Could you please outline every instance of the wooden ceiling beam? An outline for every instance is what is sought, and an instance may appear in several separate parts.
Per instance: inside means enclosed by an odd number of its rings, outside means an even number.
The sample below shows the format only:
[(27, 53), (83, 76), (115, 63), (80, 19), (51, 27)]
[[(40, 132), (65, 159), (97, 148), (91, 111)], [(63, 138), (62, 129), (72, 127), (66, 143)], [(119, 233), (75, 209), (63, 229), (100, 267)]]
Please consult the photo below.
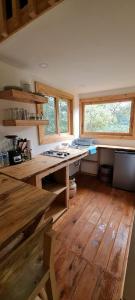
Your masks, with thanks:
[(37, 13), (36, 2), (35, 0), (28, 0), (28, 5), (29, 15), (31, 19), (33, 19), (37, 17)]
[(54, 0), (48, 0), (48, 3), (52, 6), (56, 4), (56, 1)]
[(12, 0), (12, 13), (14, 21), (14, 25), (16, 29), (19, 25), (19, 1), (17, 0)]
[(0, 3), (0, 33), (1, 37), (6, 38), (8, 37), (7, 27), (6, 20), (6, 13), (5, 0), (1, 0)]

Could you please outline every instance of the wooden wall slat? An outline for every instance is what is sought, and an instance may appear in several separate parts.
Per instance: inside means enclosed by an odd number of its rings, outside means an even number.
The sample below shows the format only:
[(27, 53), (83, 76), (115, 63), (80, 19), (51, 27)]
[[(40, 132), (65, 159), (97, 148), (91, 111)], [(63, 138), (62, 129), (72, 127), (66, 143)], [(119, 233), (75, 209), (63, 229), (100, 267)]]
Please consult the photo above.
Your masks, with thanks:
[(33, 19), (37, 16), (36, 1), (34, 0), (28, 0), (28, 9), (30, 18)]
[(14, 21), (14, 28), (18, 28), (16, 27), (20, 26), (19, 21), (20, 21), (19, 18), (19, 1), (17, 0), (12, 0), (12, 14)]
[(5, 1), (1, 0), (0, 3), (0, 33), (1, 37), (6, 38), (8, 37), (8, 35), (6, 23), (6, 12)]

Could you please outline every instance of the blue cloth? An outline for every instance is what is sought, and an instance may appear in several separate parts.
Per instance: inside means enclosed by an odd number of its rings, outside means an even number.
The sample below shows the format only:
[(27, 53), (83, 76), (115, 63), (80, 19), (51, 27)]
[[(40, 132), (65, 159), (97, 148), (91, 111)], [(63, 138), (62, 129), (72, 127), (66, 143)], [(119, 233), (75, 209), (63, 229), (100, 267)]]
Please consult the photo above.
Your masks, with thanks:
[(96, 154), (97, 150), (96, 151), (96, 146), (89, 146), (88, 150), (89, 154)]

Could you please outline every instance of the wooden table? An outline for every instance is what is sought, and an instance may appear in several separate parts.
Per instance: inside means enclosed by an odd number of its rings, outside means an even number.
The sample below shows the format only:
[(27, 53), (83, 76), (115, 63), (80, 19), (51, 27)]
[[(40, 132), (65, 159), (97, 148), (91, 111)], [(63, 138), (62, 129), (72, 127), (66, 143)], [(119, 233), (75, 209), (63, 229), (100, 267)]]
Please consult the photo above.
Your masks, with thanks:
[(53, 193), (34, 187), (33, 186), (6, 176), (0, 173), (0, 250), (9, 242), (19, 233), (30, 225), (33, 221), (41, 218), (45, 211), (50, 205), (56, 197)]

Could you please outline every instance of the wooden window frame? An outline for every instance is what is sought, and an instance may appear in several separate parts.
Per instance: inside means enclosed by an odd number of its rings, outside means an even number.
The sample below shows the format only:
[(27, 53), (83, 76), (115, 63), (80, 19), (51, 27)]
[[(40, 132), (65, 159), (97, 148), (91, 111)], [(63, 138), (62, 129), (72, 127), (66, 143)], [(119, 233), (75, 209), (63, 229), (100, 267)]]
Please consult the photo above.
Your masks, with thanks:
[[(72, 95), (68, 93), (57, 89), (39, 82), (35, 82), (35, 90), (36, 92), (45, 94), (47, 96), (53, 97), (55, 100), (55, 104), (56, 124), (56, 132), (58, 133), (50, 135), (46, 134), (45, 133), (44, 126), (40, 125), (38, 128), (39, 143), (42, 144), (47, 144), (55, 142), (59, 142), (64, 140), (68, 140), (73, 138), (73, 95)], [(68, 105), (68, 132), (66, 133), (60, 133), (59, 126), (58, 127), (59, 119), (59, 108), (58, 106), (59, 100), (67, 101)], [(42, 105), (44, 104), (38, 104), (36, 105), (37, 113), (39, 114), (43, 112), (43, 108)]]
[[(80, 115), (80, 136), (83, 137), (103, 138), (118, 139), (135, 139), (135, 97), (135, 93), (127, 93), (129, 94), (124, 94), (109, 96), (102, 97), (98, 97), (86, 99), (80, 99), (80, 109), (79, 107)], [(85, 132), (84, 129), (84, 106), (90, 104), (97, 104), (121, 102), (128, 101), (128, 100), (131, 101), (131, 105), (130, 124), (130, 128), (129, 133), (123, 133), (99, 132)]]

